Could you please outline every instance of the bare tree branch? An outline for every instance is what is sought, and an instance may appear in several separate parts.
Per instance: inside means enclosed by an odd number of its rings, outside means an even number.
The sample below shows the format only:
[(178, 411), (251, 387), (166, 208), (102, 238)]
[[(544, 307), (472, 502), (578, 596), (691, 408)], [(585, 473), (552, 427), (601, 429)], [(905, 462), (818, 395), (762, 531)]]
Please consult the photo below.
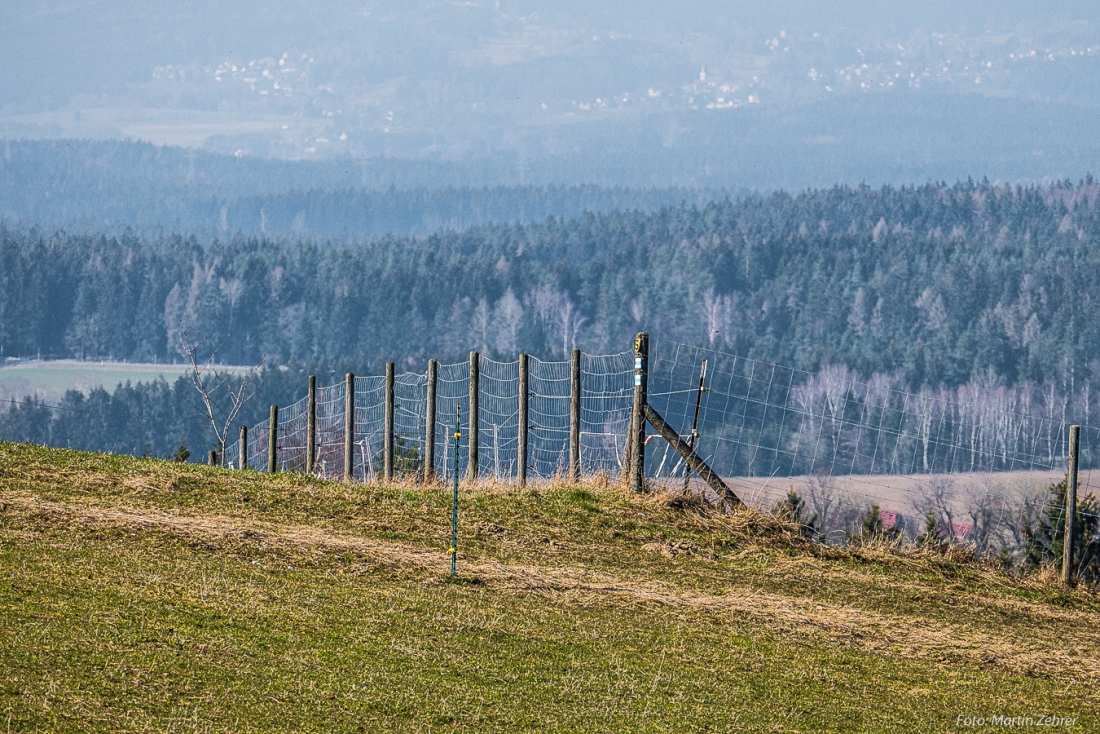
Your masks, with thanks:
[[(220, 455), (224, 458), (225, 449), (230, 429), (244, 405), (257, 392), (253, 382), (267, 359), (262, 357), (260, 362), (247, 370), (234, 390), (235, 375), (232, 371), (218, 370), (213, 365), (219, 349), (214, 347), (207, 359), (200, 364), (198, 353), (205, 340), (193, 342), (185, 325), (181, 319), (180, 324), (180, 344), (182, 352), (188, 357), (191, 366), (187, 374), (191, 383), (201, 397), (203, 409), (188, 400), (191, 405), (207, 416), (218, 442)], [(219, 401), (220, 393), (225, 393), (229, 407), (225, 409)]]

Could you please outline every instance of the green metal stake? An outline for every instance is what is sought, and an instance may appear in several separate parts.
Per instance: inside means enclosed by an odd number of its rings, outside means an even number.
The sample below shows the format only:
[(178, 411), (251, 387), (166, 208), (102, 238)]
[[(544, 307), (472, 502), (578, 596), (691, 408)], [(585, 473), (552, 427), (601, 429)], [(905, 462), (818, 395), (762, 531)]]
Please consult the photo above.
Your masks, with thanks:
[(457, 555), (458, 502), (459, 494), (459, 445), (461, 436), (460, 429), (460, 405), (456, 405), (456, 429), (454, 435), (455, 442), (454, 461), (454, 479), (452, 525), (452, 542), (450, 550), (451, 560), (451, 576), (456, 577)]

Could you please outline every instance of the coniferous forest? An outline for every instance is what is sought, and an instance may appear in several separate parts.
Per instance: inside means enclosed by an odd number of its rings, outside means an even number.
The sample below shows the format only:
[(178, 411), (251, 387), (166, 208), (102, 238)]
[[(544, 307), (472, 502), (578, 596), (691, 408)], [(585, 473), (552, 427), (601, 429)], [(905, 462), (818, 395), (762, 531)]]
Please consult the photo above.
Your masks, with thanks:
[[(255, 405), (299, 395), (302, 369), (332, 375), (346, 367), (364, 375), (393, 360), (403, 369), (421, 370), (429, 357), (460, 360), (470, 348), (501, 358), (523, 351), (558, 359), (575, 346), (590, 352), (624, 352), (636, 331), (812, 371), (840, 363), (862, 375), (885, 374), (908, 388), (984, 383), (1051, 385), (1064, 395), (1100, 378), (1100, 247), (1099, 185), (1091, 179), (1075, 184), (1017, 187), (975, 183), (875, 189), (863, 187), (761, 195), (651, 212), (612, 212), (519, 225), (491, 225), (421, 237), (388, 237), (357, 243), (247, 237), (207, 240), (181, 234), (155, 239), (8, 228), (0, 231), (0, 350), (3, 356), (179, 362), (179, 329), (218, 347), (223, 363), (286, 365)], [(158, 455), (185, 430), (174, 423), (153, 445)], [(133, 438), (125, 450), (140, 450), (146, 441)], [(280, 398), (276, 384), (292, 393)]]

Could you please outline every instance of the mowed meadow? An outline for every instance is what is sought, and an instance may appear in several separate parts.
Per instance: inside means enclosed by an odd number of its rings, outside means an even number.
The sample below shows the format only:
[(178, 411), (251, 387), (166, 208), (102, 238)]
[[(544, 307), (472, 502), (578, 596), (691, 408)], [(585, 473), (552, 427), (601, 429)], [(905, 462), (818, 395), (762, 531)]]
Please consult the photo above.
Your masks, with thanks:
[(442, 485), (342, 483), (0, 443), (0, 722), (10, 731), (951, 731), (964, 716), (1049, 714), (1072, 719), (1080, 730), (1095, 730), (1100, 674), (1099, 600), (1090, 588), (1067, 590), (1046, 575), (1013, 576), (976, 560), (959, 547), (936, 553), (871, 542), (839, 548), (810, 543), (796, 527), (748, 509), (727, 515), (678, 492), (631, 495), (605, 480), (517, 488), (493, 482), (464, 483), (460, 490), (458, 576), (448, 576), (452, 490)]

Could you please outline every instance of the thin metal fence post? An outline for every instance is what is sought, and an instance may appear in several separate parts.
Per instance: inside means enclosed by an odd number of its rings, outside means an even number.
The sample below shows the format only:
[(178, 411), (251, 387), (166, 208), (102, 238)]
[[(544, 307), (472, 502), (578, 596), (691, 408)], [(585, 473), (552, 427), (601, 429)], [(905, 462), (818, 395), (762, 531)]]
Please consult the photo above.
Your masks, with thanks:
[(518, 398), (518, 435), (517, 446), (518, 450), (517, 463), (517, 482), (520, 487), (525, 487), (527, 480), (529, 419), (528, 415), (529, 401), (529, 359), (527, 354), (520, 354), (518, 366), (519, 375)]
[(278, 405), (271, 405), (270, 410), (268, 445), (268, 473), (271, 474), (277, 473), (277, 449), (278, 427)]
[(344, 453), (344, 481), (352, 481), (354, 477), (355, 424), (355, 375), (350, 372), (346, 374), (345, 395), (345, 430)]
[(1078, 475), (1078, 466), (1080, 426), (1072, 425), (1069, 430), (1069, 440), (1066, 483), (1065, 514), (1062, 573), (1064, 585), (1071, 586), (1074, 581), (1074, 552)]
[(636, 492), (643, 492), (645, 488), (645, 443), (646, 425), (645, 408), (647, 404), (649, 358), (649, 335), (643, 331), (636, 335), (634, 347), (635, 356), (634, 371), (634, 391), (631, 422), (631, 469), (630, 490)]
[(435, 468), (436, 410), (436, 403), (438, 372), (438, 361), (432, 358), (428, 364), (427, 385), (424, 457), (424, 481), (430, 481), (434, 478)]
[(572, 482), (580, 481), (580, 431), (581, 409), (581, 352), (578, 348), (572, 351), (571, 373), (570, 426), (569, 449), (569, 477)]
[(386, 364), (385, 382), (384, 413), (383, 477), (385, 481), (392, 481), (394, 476), (394, 422), (395, 400), (394, 396), (395, 384), (395, 365), (392, 361)]
[(478, 352), (472, 350), (470, 354), (469, 401), (469, 424), (468, 453), (469, 457), (467, 474), (469, 479), (477, 479), (479, 467), (479, 405), (478, 407), (480, 358)]

